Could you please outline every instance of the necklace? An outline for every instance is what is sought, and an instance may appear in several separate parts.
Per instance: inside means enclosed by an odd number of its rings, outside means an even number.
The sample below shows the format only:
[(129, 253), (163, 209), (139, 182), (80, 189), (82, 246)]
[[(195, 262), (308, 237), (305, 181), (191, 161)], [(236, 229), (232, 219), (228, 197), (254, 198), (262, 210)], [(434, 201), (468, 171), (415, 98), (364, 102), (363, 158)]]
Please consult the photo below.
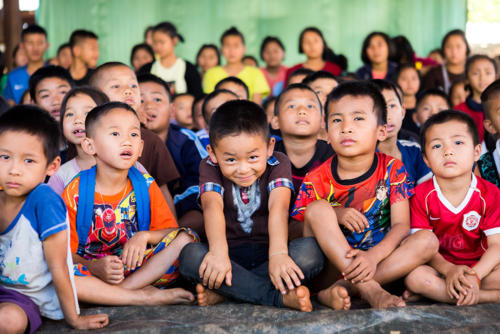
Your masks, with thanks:
[[(126, 184), (123, 191), (122, 195), (116, 206), (117, 206), (121, 203), (125, 196), (127, 188), (127, 184)], [(99, 192), (99, 194), (101, 198), (102, 204), (106, 204), (106, 202), (104, 200), (101, 192)], [(115, 207), (114, 209), (112, 204), (110, 204), (113, 211), (117, 208)]]

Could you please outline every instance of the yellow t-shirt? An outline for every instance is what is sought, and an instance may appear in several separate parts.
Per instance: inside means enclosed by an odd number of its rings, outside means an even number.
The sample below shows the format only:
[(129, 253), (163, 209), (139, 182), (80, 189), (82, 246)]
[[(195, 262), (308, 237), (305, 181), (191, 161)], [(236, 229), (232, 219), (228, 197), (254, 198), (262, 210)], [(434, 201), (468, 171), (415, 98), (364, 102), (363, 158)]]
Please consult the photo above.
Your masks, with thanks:
[[(238, 73), (237, 77), (243, 81), (247, 86), (249, 90), (249, 94), (250, 100), (253, 98), (253, 94), (261, 94), (263, 98), (270, 93), (270, 89), (268, 84), (263, 74), (260, 69), (250, 66), (246, 66)], [(204, 92), (208, 94), (212, 92), (219, 81), (230, 76), (221, 66), (215, 66), (217, 67), (210, 68), (205, 74), (203, 78), (203, 88)]]

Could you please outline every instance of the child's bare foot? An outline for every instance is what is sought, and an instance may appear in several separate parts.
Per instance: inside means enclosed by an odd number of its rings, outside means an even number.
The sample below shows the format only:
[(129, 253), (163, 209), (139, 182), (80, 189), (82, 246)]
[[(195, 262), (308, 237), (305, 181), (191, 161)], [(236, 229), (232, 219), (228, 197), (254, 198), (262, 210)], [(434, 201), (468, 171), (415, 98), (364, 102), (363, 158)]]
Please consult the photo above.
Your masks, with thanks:
[(204, 287), (202, 284), (197, 284), (196, 287), (198, 305), (201, 306), (207, 306), (214, 305), (220, 303), (224, 301), (224, 297), (209, 289)]
[(402, 296), (403, 300), (406, 302), (416, 302), (422, 299), (422, 296), (414, 293), (409, 290), (405, 290)]
[(289, 290), (283, 297), (283, 304), (288, 307), (299, 310), (303, 312), (312, 312), (312, 304), (310, 298), (310, 293), (307, 287), (301, 286), (293, 290)]
[(319, 292), (318, 297), (319, 301), (323, 304), (335, 310), (348, 310), (351, 306), (351, 302), (350, 297), (347, 290), (344, 286), (338, 285), (332, 285), (332, 286)]
[(194, 295), (190, 292), (186, 290), (180, 288), (164, 289), (164, 290), (156, 288), (152, 286), (148, 286), (140, 290), (145, 294), (145, 305), (154, 305), (177, 304), (188, 304), (194, 301)]
[(356, 286), (359, 290), (362, 297), (374, 308), (404, 307), (406, 304), (402, 298), (392, 295), (382, 288), (379, 283), (371, 279), (370, 281), (363, 283), (356, 284)]

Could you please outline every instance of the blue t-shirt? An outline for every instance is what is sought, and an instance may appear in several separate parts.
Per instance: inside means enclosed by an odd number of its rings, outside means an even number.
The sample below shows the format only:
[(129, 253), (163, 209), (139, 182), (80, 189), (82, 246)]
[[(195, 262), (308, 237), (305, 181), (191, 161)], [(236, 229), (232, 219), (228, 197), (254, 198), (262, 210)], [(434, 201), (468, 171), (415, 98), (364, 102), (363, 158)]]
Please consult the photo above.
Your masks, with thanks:
[(202, 144), (205, 149), (209, 144), (209, 135), (207, 130), (206, 129), (202, 129), (198, 131), (197, 130), (196, 135)]
[(6, 86), (3, 93), (5, 98), (9, 100), (14, 100), (18, 104), (23, 94), (29, 86), (29, 80), (30, 76), (27, 71), (27, 64), (26, 66), (20, 67), (13, 70), (7, 75), (7, 81)]
[[(39, 308), (42, 315), (52, 319), (60, 319), (64, 317), (57, 297), (50, 272), (44, 256), (43, 241), (48, 237), (59, 232), (69, 230), (66, 206), (62, 199), (47, 184), (40, 184), (28, 195), (19, 213), (5, 230), (0, 233), (0, 284), (6, 288), (16, 291), (30, 297)], [(72, 268), (72, 260), (69, 245), (69, 236), (66, 248), (68, 270), (71, 281), (73, 283)], [(76, 301), (76, 291), (73, 286), (73, 293)]]
[(431, 178), (432, 176), (432, 172), (428, 166), (425, 163), (423, 159), (420, 147), (417, 143), (411, 141), (403, 140), (398, 140), (397, 144), (402, 156), (402, 161), (406, 169), (408, 175), (411, 181), (416, 185), (421, 183)]

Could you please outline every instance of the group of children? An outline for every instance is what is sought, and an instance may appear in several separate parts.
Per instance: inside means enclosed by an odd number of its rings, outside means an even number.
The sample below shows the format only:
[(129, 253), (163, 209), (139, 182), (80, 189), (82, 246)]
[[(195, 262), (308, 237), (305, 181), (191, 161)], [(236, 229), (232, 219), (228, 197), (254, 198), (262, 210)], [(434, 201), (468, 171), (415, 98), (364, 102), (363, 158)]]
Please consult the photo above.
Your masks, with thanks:
[[(396, 66), (388, 62), (389, 37), (377, 31), (366, 38), (363, 55), (368, 62), (358, 73), (362, 78), (342, 74), (341, 60), (331, 52), (318, 28), (306, 28), (300, 36), (300, 48), (308, 60), (289, 73), (280, 65), (285, 47), (273, 36), (263, 43), (261, 54), (269, 63), (266, 74), (242, 64), (245, 51), (243, 34), (233, 27), (220, 38), (227, 65), (203, 68), (203, 88), (209, 95), (201, 94), (201, 77), (192, 64), (175, 56), (174, 47), (183, 38), (172, 24), (165, 21), (152, 28), (154, 56), (147, 63), (148, 46), (137, 47), (147, 53), (132, 61), (138, 73), (123, 63), (109, 62), (95, 67), (97, 36), (77, 30), (69, 43), (74, 57), (79, 59), (67, 70), (54, 65), (27, 67), (29, 99), (35, 106), (21, 103), (0, 115), (0, 238), (0, 333), (34, 332), (45, 318), (63, 319), (77, 329), (101, 328), (110, 323), (107, 314), (79, 315), (79, 302), (107, 305), (215, 304), (227, 299), (312, 312), (311, 295), (316, 294), (319, 302), (338, 311), (350, 309), (352, 296), (362, 296), (373, 308), (400, 307), (421, 297), (461, 305), (500, 301), (500, 212), (494, 205), (500, 194), (500, 81), (496, 81), (496, 64), (487, 56), (474, 56), (462, 60), (470, 96), (453, 111), (444, 87), (420, 91), (420, 74), (413, 65)], [(444, 66), (445, 85), (461, 60), (454, 50)], [(465, 37), (455, 30), (445, 37), (443, 49), (450, 43), (466, 45)], [(23, 33), (23, 41), (46, 36), (41, 27), (28, 27)], [(398, 296), (389, 285), (403, 280), (407, 290)], [(284, 86), (274, 81), (271, 98), (268, 82), (284, 76)], [(207, 64), (215, 55), (201, 55)]]

